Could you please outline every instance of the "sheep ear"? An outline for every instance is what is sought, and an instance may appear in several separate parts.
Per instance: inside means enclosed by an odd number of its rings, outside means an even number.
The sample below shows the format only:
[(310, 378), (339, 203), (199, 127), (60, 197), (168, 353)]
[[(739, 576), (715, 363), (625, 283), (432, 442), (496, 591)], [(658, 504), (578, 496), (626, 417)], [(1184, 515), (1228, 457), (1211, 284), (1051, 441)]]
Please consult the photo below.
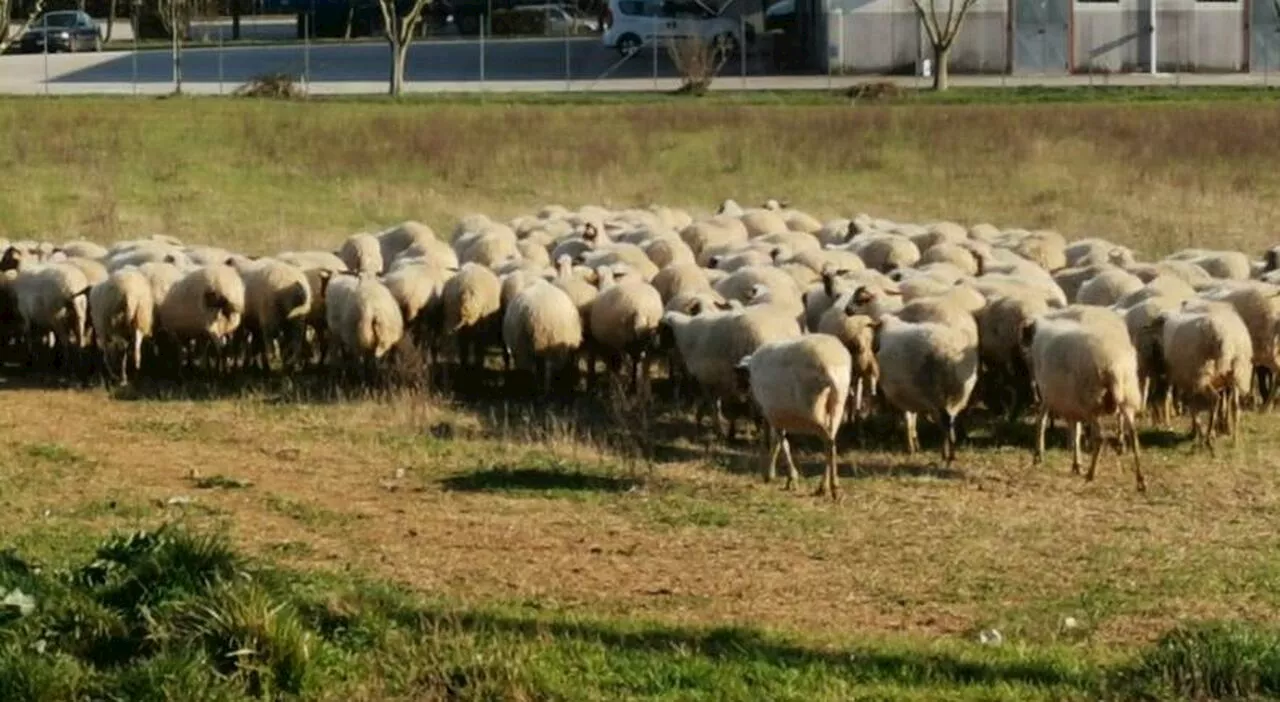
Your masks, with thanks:
[(702, 310), (702, 302), (699, 300), (693, 300), (688, 306), (687, 310), (687, 314), (693, 316), (697, 316)]
[(168, 254), (164, 257), (163, 262), (169, 264), (176, 264), (177, 259), (175, 255), (171, 254)]
[(865, 286), (861, 286), (855, 291), (852, 297), (852, 302), (860, 305), (872, 303), (875, 298), (874, 294)]
[(734, 307), (731, 301), (727, 301), (719, 302), (720, 301), (714, 303), (714, 307), (722, 311), (728, 311), (734, 309)]
[(897, 288), (887, 288), (883, 290), (884, 294), (892, 296), (902, 296), (902, 291)]

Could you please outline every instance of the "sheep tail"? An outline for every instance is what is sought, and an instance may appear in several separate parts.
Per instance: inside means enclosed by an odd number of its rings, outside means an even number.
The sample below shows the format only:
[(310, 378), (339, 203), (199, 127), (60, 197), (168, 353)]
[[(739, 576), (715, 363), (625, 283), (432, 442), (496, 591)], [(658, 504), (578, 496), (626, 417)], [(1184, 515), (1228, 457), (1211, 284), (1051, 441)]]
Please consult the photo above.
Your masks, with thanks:
[(307, 303), (309, 290), (306, 284), (302, 282), (296, 282), (287, 290), (277, 297), (278, 314), (280, 319), (288, 319), (293, 313), (301, 308)]

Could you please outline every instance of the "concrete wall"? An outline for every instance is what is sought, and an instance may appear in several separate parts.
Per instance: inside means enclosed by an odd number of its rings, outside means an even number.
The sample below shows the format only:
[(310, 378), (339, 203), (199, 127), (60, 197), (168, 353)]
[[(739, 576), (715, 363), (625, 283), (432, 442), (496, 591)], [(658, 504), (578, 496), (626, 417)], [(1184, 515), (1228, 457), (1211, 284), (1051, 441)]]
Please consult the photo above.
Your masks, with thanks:
[[(829, 58), (837, 71), (873, 74), (914, 74), (919, 59), (933, 56), (925, 33), (909, 0), (831, 0), (830, 9), (839, 9), (841, 14), (831, 15), (829, 29)], [(1005, 0), (979, 0), (966, 16), (958, 38), (952, 48), (950, 64), (954, 72), (973, 73), (1001, 73), (1007, 68), (1007, 6)]]
[[(1156, 23), (1158, 70), (1165, 71), (1231, 72), (1243, 70), (1245, 64), (1244, 3), (1239, 0), (1235, 2), (1197, 2), (1193, 0), (1158, 0)], [(1120, 0), (1112, 3), (1077, 3), (1075, 9), (1075, 72), (1124, 72), (1150, 70), (1150, 37), (1149, 0)]]
[[(931, 55), (927, 40), (909, 0), (828, 0), (828, 9), (840, 9), (827, 26), (826, 59), (836, 71), (873, 74), (914, 72), (917, 59)], [(1245, 0), (1230, 2), (1206, 2), (1194, 0), (1157, 0), (1158, 65), (1161, 71), (1235, 72), (1245, 70), (1248, 37), (1245, 33)], [(1075, 2), (1072, 23), (1072, 71), (1079, 73), (1131, 72), (1148, 70), (1150, 51), (1148, 0), (1120, 0), (1116, 2)], [(1010, 69), (1008, 0), (979, 0), (968, 15), (952, 50), (951, 69), (953, 73), (1001, 73)], [(1271, 69), (1280, 68), (1280, 35), (1273, 26), (1267, 35), (1253, 38), (1255, 50), (1274, 35)], [(1265, 62), (1257, 55), (1252, 62), (1260, 71)], [(839, 31), (843, 25), (843, 47)]]

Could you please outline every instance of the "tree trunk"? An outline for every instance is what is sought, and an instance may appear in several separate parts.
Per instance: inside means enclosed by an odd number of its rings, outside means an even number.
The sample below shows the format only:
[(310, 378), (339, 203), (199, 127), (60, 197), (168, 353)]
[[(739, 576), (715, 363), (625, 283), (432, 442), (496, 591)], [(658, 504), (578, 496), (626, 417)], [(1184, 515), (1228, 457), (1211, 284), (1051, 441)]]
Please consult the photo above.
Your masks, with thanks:
[(232, 18), (232, 41), (241, 40), (241, 4), (240, 0), (231, 0), (230, 7)]
[(949, 85), (949, 70), (948, 66), (949, 62), (950, 47), (942, 47), (934, 46), (933, 87), (934, 91), (944, 91), (948, 89)]
[(110, 0), (109, 9), (103, 41), (106, 43), (112, 41), (114, 22), (117, 14), (117, 0)]
[(349, 40), (352, 38), (355, 8), (355, 1), (353, 0), (349, 2), (344, 34), (344, 39)]
[(391, 43), (392, 57), (389, 87), (389, 94), (394, 97), (398, 97), (403, 93), (404, 73), (404, 69), (409, 42), (402, 43), (392, 40)]

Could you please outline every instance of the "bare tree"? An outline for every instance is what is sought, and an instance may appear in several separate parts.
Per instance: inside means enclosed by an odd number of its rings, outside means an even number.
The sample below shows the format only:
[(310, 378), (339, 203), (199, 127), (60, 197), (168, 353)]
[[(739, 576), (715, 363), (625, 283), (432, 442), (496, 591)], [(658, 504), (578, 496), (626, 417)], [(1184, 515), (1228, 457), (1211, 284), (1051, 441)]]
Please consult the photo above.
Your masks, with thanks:
[(933, 90), (944, 91), (949, 87), (949, 55), (954, 42), (959, 33), (963, 21), (977, 0), (946, 0), (946, 16), (939, 17), (939, 6), (944, 0), (911, 0), (920, 20), (924, 27), (933, 52)]
[(384, 23), (384, 31), (392, 53), (392, 57), (389, 82), (389, 94), (398, 97), (403, 93), (404, 69), (408, 50), (416, 30), (421, 22), (425, 8), (430, 4), (430, 0), (413, 0), (413, 5), (402, 17), (399, 13), (396, 0), (378, 0)]
[(44, 5), (44, 0), (37, 0), (24, 22), (18, 27), (16, 32), (9, 33), (10, 26), (9, 21), (13, 9), (12, 0), (0, 0), (0, 39), (0, 53), (4, 53), (14, 41), (19, 40), (28, 30), (33, 22), (42, 12)]
[(109, 10), (103, 39), (104, 43), (111, 41), (113, 33), (114, 22), (117, 15), (117, 8), (118, 4), (117, 0), (110, 0), (109, 5)]

